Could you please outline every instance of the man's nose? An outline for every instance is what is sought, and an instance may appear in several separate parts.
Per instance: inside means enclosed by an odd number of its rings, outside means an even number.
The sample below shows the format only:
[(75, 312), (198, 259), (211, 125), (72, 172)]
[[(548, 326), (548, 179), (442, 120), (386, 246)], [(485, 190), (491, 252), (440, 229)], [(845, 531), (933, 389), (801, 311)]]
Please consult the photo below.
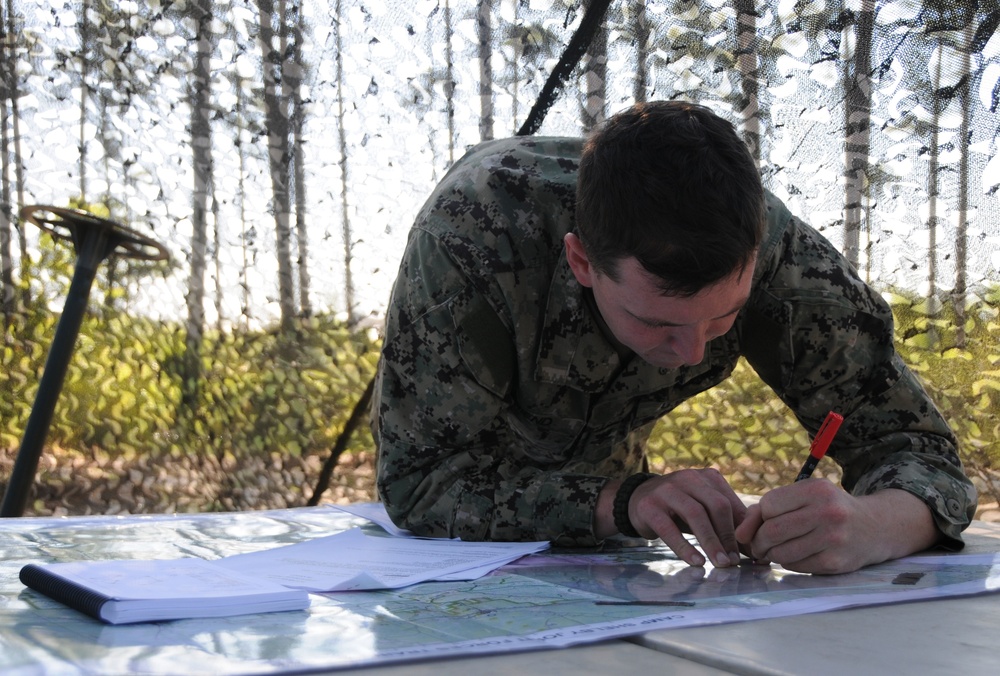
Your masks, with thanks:
[(704, 359), (707, 340), (706, 326), (700, 325), (686, 327), (675, 335), (673, 350), (687, 365), (695, 365), (701, 363)]

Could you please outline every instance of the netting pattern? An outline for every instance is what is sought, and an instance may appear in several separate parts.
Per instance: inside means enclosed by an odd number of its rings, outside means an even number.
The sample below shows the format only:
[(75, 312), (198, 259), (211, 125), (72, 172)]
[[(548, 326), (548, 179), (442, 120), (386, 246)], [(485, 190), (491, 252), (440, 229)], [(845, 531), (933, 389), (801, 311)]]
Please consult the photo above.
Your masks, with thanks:
[[(378, 328), (408, 228), (422, 201), (454, 160), (480, 139), (516, 134), (591, 3), (567, 0), (428, 1), (290, 0), (76, 0), (64, 2), (4, 1), (1, 254), (4, 339), (0, 356), (0, 485), (17, 449), (74, 264), (73, 250), (18, 219), (18, 208), (29, 203), (86, 207), (144, 232), (171, 251), (165, 266), (110, 259), (99, 273), (41, 467), (35, 512), (245, 508), (302, 503), (366, 387), (377, 357)], [(963, 438), (963, 456), (984, 492), (984, 510), (997, 501), (992, 472), (998, 461), (1000, 255), (998, 125), (1000, 97), (1000, 3), (896, 0), (628, 2), (611, 2), (600, 28), (535, 133), (576, 136), (635, 100), (688, 99), (708, 105), (736, 124), (759, 160), (766, 186), (846, 253), (896, 308), (901, 346)], [(753, 376), (741, 371), (733, 382), (664, 420), (652, 445), (661, 466), (716, 464), (745, 490), (760, 491), (784, 481), (808, 440)], [(372, 497), (357, 460), (371, 455), (363, 423), (349, 444), (337, 499)]]

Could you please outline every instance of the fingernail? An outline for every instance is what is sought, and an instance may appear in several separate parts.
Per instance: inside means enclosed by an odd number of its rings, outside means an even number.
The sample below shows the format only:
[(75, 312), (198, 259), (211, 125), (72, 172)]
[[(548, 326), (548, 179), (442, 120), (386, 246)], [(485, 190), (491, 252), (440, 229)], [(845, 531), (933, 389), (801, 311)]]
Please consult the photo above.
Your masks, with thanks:
[(740, 554), (737, 552), (731, 552), (728, 554), (731, 565), (738, 565), (740, 562)]
[(731, 564), (729, 556), (723, 552), (719, 552), (716, 556), (716, 565), (719, 567), (726, 567)]
[(700, 554), (694, 553), (696, 554), (692, 555), (690, 563), (695, 566), (704, 566), (705, 560)]

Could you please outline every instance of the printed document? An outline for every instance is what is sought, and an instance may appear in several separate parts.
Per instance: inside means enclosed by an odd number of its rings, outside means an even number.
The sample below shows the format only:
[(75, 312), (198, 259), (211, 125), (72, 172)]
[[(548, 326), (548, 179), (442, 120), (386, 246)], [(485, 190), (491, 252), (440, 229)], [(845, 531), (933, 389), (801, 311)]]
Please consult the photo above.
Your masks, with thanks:
[(467, 542), (459, 540), (435, 540), (401, 537), (366, 535), (359, 527), (342, 533), (305, 542), (253, 553), (230, 556), (214, 562), (229, 569), (291, 588), (315, 592), (386, 589), (392, 589), (434, 580), (476, 569), (481, 572), (492, 570), (523, 556), (549, 548), (549, 542)]

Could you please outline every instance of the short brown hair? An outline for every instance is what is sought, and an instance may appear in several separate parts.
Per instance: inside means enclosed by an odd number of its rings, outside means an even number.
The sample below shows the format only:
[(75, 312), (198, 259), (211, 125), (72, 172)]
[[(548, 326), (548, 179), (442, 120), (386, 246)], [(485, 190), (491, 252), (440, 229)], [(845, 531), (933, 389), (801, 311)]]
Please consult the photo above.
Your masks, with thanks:
[(577, 190), (577, 228), (591, 264), (600, 272), (616, 280), (618, 260), (634, 256), (643, 267), (661, 281), (661, 290), (668, 295), (690, 296), (744, 268), (758, 249), (764, 228), (764, 194), (757, 166), (733, 125), (703, 106), (685, 102), (654, 102), (635, 105), (615, 115), (587, 140), (581, 160)]

